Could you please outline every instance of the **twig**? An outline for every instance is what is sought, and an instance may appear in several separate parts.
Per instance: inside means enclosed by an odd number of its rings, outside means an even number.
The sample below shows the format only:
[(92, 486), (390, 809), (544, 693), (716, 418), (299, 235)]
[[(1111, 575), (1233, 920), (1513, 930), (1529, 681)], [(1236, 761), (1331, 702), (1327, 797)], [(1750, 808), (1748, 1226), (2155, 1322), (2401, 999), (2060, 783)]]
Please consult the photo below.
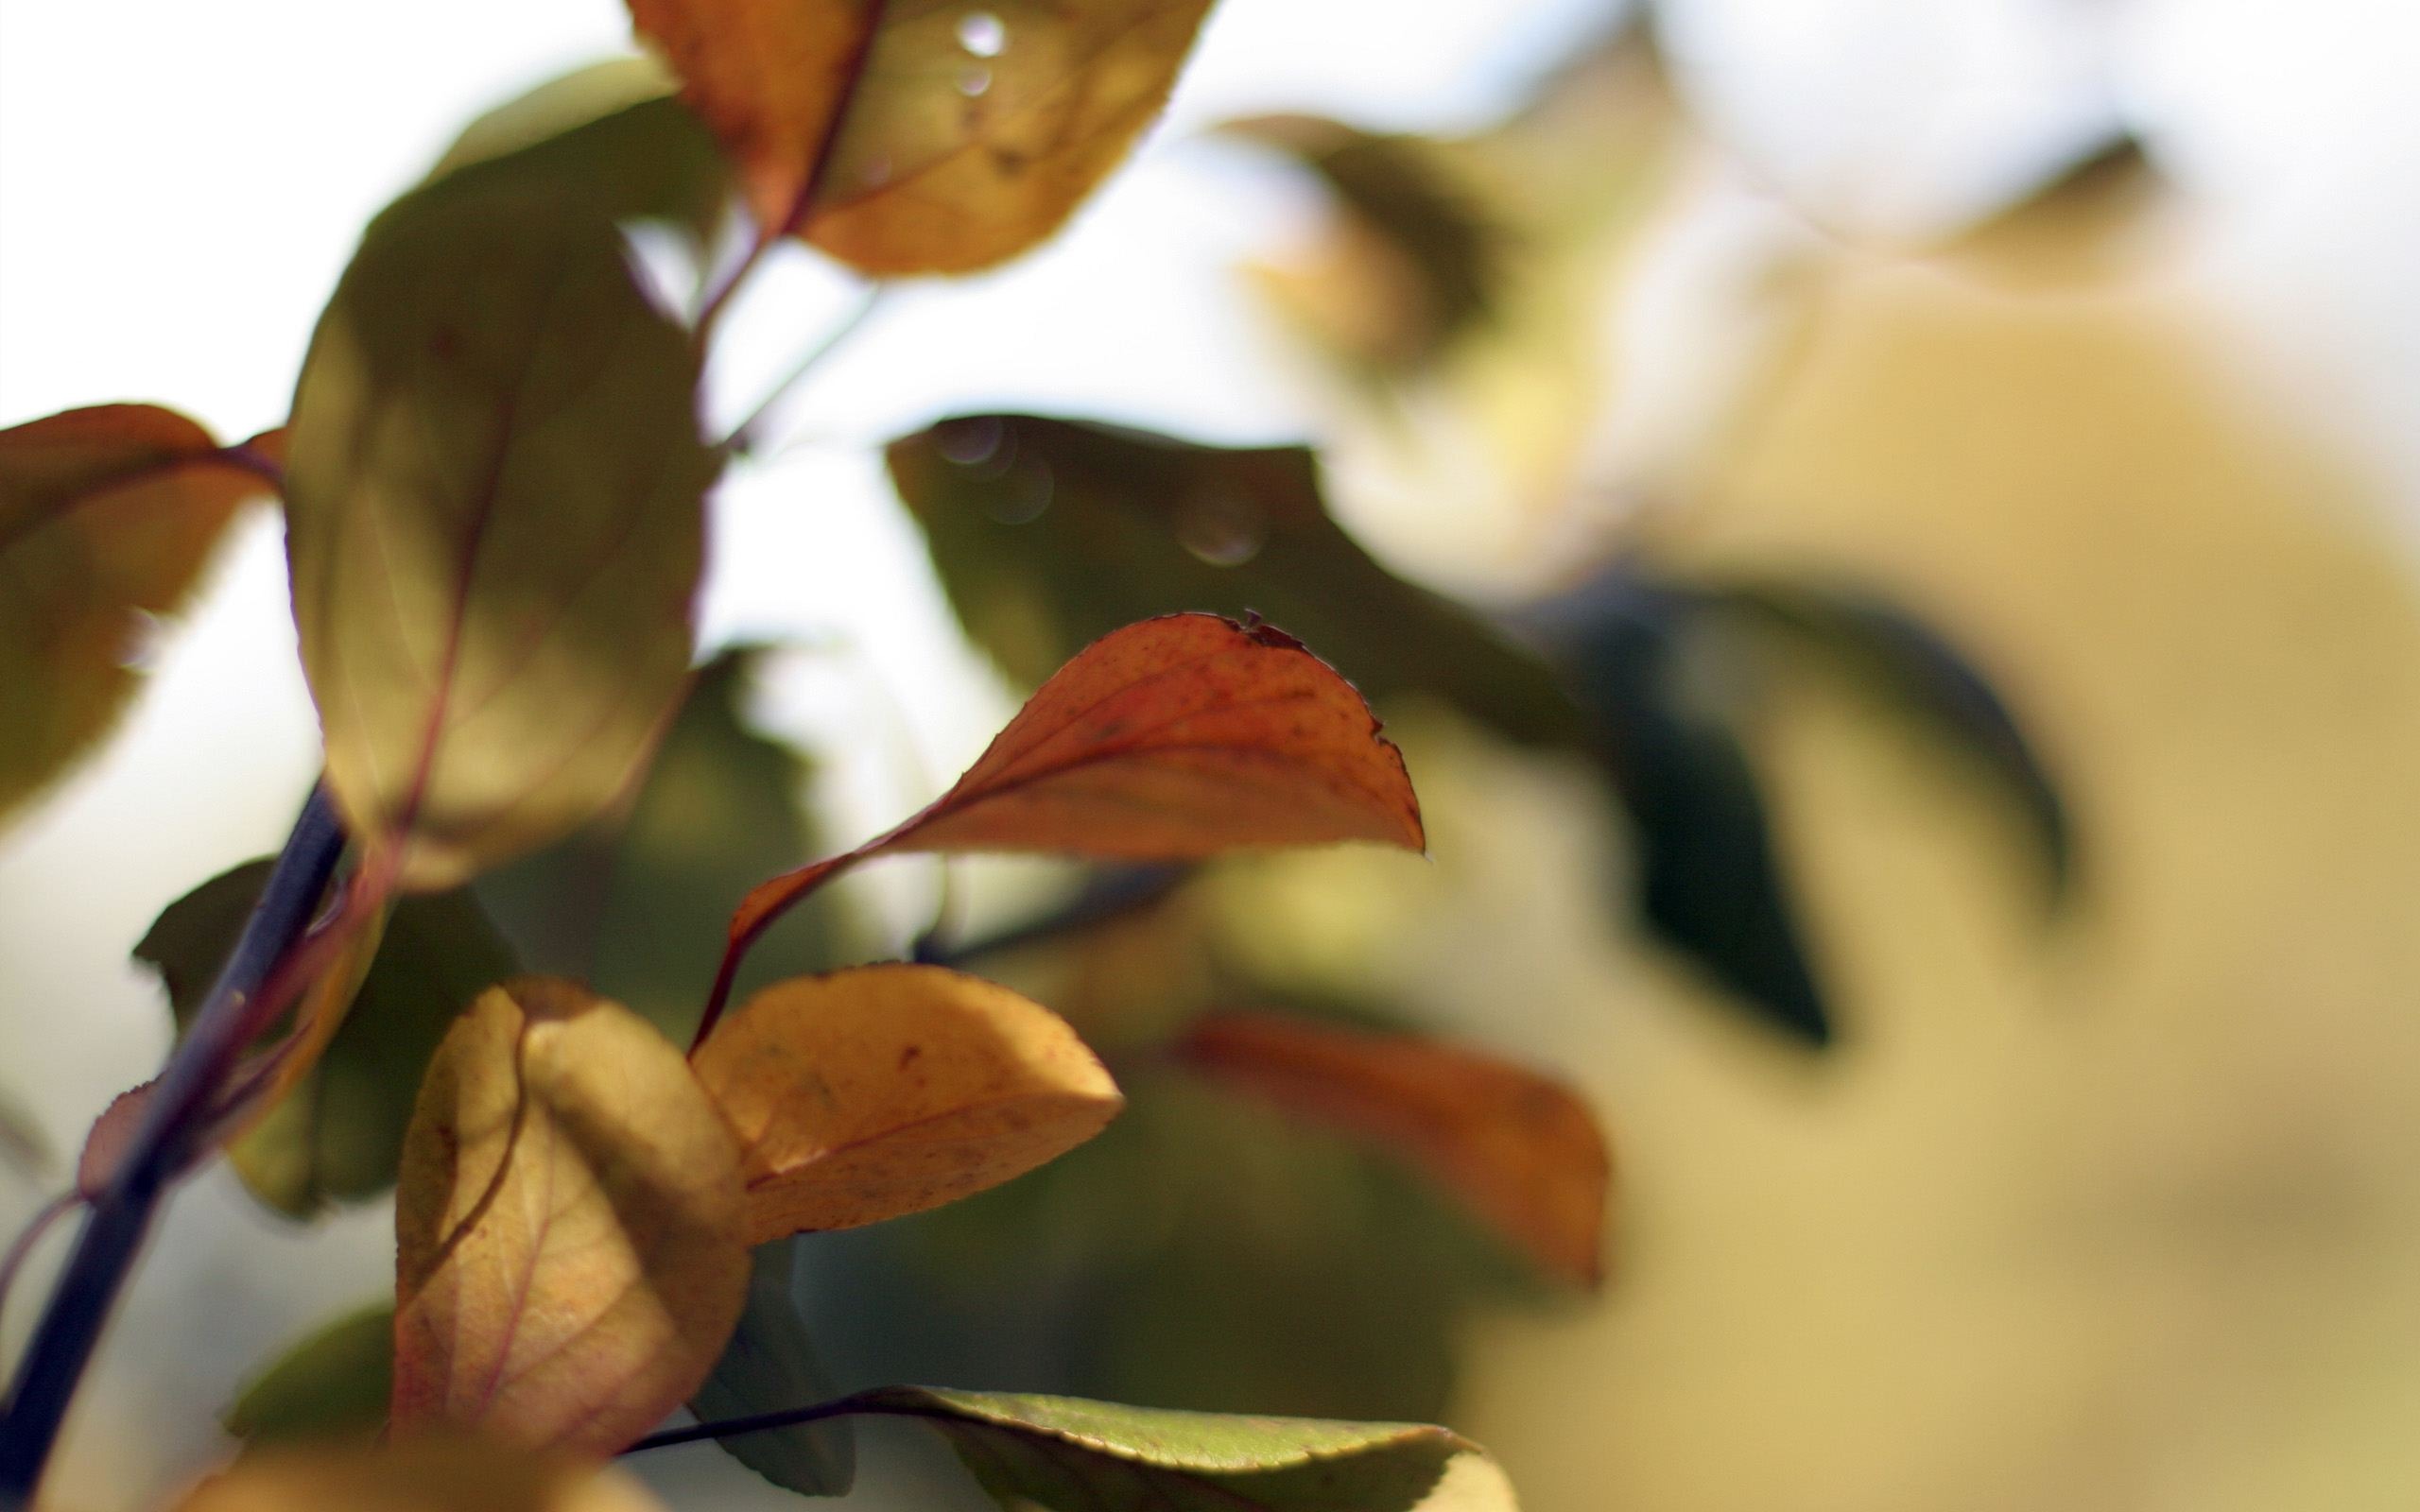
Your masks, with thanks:
[(753, 455), (760, 438), (758, 432), (772, 410), (825, 360), (860, 329), (883, 302), (890, 285), (877, 282), (870, 286), (858, 302), (821, 341), (811, 348), (729, 434), (718, 449), (738, 455)]
[(154, 1086), (141, 1126), (108, 1185), (98, 1194), (22, 1359), (0, 1417), (0, 1512), (19, 1512), (30, 1502), (70, 1402), (147, 1233), (160, 1202), (193, 1153), (192, 1140), (256, 1029), (255, 1005), (271, 975), (302, 939), (341, 855), (345, 834), (324, 788), (315, 788), (290, 833), (247, 924), (190, 1029)]

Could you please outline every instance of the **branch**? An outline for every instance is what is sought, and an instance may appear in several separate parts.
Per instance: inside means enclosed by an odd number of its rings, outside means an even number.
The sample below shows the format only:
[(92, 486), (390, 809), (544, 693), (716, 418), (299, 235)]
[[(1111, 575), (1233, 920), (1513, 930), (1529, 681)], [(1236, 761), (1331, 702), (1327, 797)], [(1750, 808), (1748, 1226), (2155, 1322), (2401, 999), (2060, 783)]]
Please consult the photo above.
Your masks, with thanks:
[(343, 850), (345, 834), (324, 788), (315, 788), (287, 839), (245, 928), (195, 1021), (154, 1086), (140, 1128), (109, 1183), (97, 1197), (22, 1359), (0, 1417), (0, 1512), (18, 1512), (30, 1502), (70, 1402), (163, 1198), (196, 1152), (194, 1138), (256, 1028), (256, 999), (303, 937)]

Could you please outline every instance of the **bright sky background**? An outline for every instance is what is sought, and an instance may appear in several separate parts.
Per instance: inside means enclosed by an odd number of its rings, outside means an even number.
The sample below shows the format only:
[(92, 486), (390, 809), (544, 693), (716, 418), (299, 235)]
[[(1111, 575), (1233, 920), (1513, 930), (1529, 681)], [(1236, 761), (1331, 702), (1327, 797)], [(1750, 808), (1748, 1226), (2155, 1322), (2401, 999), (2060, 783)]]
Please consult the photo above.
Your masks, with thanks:
[[(926, 796), (894, 791), (903, 739), (942, 778), (1000, 717), (999, 696), (939, 615), (928, 578), (863, 446), (953, 408), (1006, 404), (1115, 418), (1217, 438), (1294, 438), (1310, 412), (1230, 269), (1309, 208), (1300, 184), (1195, 138), (1200, 126), (1246, 111), (1315, 110), (1374, 126), (1436, 130), (1478, 127), (1512, 100), (1527, 74), (1603, 19), (1594, 0), (1223, 0), (1163, 131), (1058, 244), (994, 277), (896, 298), (784, 413), (800, 445), (726, 490), (706, 615), (709, 636), (836, 636), (866, 656), (845, 686), (800, 679), (777, 718), (838, 717), (871, 732), (868, 762), (841, 775), (870, 822)], [(463, 120), (535, 81), (627, 45), (616, 0), (424, 0), (410, 6), (298, 0), (0, 0), (0, 424), (114, 398), (170, 403), (232, 437), (279, 422), (312, 324), (366, 217), (421, 173)], [(1756, 174), (1852, 224), (1905, 232), (1950, 218), (2125, 108), (2217, 208), (2244, 283), (2310, 339), (2296, 360), (2361, 377), (2326, 390), (2374, 417), (2420, 414), (2420, 301), (2405, 291), (2420, 243), (2420, 20), (2397, 0), (1685, 0), (1668, 9), (1691, 98)], [(294, 662), (274, 524), (264, 516), (227, 557), (216, 590), (158, 651), (159, 676), (118, 744), (0, 843), (0, 1079), (66, 1145), (110, 1093), (151, 1074), (166, 1040), (154, 991), (120, 963), (159, 906), (201, 877), (273, 846), (315, 766), (313, 721)], [(180, 1202), (121, 1322), (68, 1473), (108, 1503), (197, 1453), (233, 1378), (293, 1329), (378, 1291), (392, 1255), (383, 1210), (302, 1231), (271, 1228), (217, 1174)], [(850, 303), (848, 283), (801, 251), (739, 313), (715, 405), (735, 413)], [(0, 1183), (0, 1228), (30, 1206), (32, 1194)]]

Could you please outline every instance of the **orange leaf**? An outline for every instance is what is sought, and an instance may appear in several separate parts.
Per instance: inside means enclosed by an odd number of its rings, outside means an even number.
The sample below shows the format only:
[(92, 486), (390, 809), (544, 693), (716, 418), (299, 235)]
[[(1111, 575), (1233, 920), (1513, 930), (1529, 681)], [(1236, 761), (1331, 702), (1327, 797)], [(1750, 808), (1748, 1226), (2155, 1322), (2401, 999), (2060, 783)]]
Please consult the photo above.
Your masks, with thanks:
[(1123, 1106), (1123, 1098), (1096, 1057), (1059, 1017), (1004, 987), (937, 967), (888, 963), (783, 982), (762, 990), (705, 1041), (694, 1069), (739, 1136), (752, 1246), (803, 1231), (852, 1228), (940, 1206), (999, 1184), (1062, 1155), (1098, 1132)]
[(202, 1482), (178, 1504), (177, 1512), (661, 1512), (661, 1504), (627, 1475), (569, 1458), (540, 1454), (485, 1440), (439, 1437), (382, 1448), (366, 1447), (283, 1449), (248, 1453), (230, 1469)]
[(1237, 849), (1369, 840), (1422, 850), (1426, 842), (1417, 802), (1400, 754), (1353, 687), (1291, 637), (1268, 626), (1242, 626), (1215, 615), (1184, 612), (1131, 625), (1091, 644), (1047, 680), (955, 786), (914, 817), (857, 850), (777, 877), (750, 891), (732, 920), (733, 957), (788, 904), (851, 865), (886, 851), (1048, 851), (1134, 860), (1186, 860)]
[(1120, 160), (1165, 103), (1210, 0), (630, 0), (637, 28), (663, 47), (686, 83), (684, 94), (737, 160), (751, 204), (768, 234), (795, 233), (862, 270), (878, 275), (970, 272), (1012, 257), (1053, 232)]
[(193, 589), (215, 545), (241, 505), (268, 490), (254, 462), (222, 449), (198, 423), (171, 410), (141, 404), (76, 409), (0, 431), (0, 816), (40, 789), (110, 729), (138, 683), (130, 662), (147, 615), (173, 612)]
[(491, 990), (450, 1031), (427, 1069), (405, 1145), (397, 1203), (398, 1264), (395, 1373), (390, 1421), (398, 1434), (441, 1424), (475, 1426), (518, 1442), (596, 1454), (616, 1452), (694, 1392), (717, 1358), (743, 1305), (748, 1276), (736, 1154), (723, 1121), (670, 1044), (631, 1011), (551, 978), (521, 978)]
[(1550, 1273), (1591, 1289), (1601, 1280), (1600, 1241), (1611, 1177), (1609, 1152), (1587, 1108), (1571, 1091), (1552, 1080), (1464, 1048), (1417, 1037), (1374, 1032), (1270, 1014), (1236, 1013), (1206, 1017), (1176, 1047), (1181, 1059), (1295, 1115), (1340, 1129), (1402, 1156), (1448, 1189)]

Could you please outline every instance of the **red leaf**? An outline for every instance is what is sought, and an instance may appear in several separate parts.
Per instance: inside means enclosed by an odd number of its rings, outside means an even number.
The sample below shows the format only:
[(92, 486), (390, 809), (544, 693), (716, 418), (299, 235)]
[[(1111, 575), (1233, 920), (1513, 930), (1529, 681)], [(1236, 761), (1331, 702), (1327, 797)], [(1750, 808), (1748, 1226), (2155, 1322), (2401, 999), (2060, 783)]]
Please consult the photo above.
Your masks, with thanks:
[(1181, 1060), (1304, 1119), (1334, 1127), (1403, 1157), (1446, 1188), (1550, 1273), (1591, 1289), (1601, 1280), (1600, 1241), (1611, 1178), (1611, 1156), (1590, 1112), (1573, 1092), (1555, 1081), (1463, 1047), (1414, 1036), (1381, 1033), (1271, 1014), (1236, 1013), (1206, 1017), (1175, 1048)]

